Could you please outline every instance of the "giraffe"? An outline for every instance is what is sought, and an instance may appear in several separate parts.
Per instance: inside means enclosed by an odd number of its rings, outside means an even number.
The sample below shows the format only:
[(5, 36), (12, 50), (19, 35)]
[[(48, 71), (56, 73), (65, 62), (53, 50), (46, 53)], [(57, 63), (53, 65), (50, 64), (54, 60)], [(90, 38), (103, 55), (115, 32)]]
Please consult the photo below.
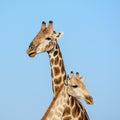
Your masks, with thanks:
[[(84, 82), (84, 77), (80, 77), (78, 72), (77, 72), (75, 77), (73, 72), (71, 72), (71, 78), (67, 77), (64, 84), (63, 84), (57, 92), (51, 103), (48, 108), (46, 112), (42, 118), (41, 120), (89, 120), (89, 118), (85, 109), (82, 104), (78, 101), (78, 99), (82, 99), (86, 101), (87, 104), (94, 104), (92, 96), (90, 95), (83, 82)], [(83, 111), (85, 112), (85, 115), (82, 114), (84, 114)], [(65, 109), (66, 106), (66, 111), (64, 111)], [(72, 100), (72, 101), (70, 100), (71, 98)]]
[(49, 24), (47, 28), (46, 25), (46, 24), (43, 20), (42, 24), (41, 29), (33, 40), (30, 44), (28, 50), (27, 48), (27, 53), (30, 57), (34, 57), (37, 54), (43, 52), (47, 52), (49, 56), (51, 69), (52, 83), (52, 87), (54, 95), (55, 96), (57, 91), (62, 84), (64, 84), (64, 80), (66, 79), (66, 73), (64, 65), (64, 61), (63, 61), (61, 52), (59, 46), (57, 42), (57, 39), (61, 37), (63, 34), (63, 32), (55, 33), (57, 32), (53, 31), (53, 21), (49, 21)]
[[(43, 20), (40, 31), (38, 33), (32, 41), (29, 46), (27, 50), (27, 54), (31, 57), (36, 57), (34, 56), (40, 53), (45, 52), (49, 53), (48, 54), (51, 68), (52, 84), (52, 87), (54, 95), (55, 96), (57, 92), (64, 83), (64, 82), (66, 79), (66, 73), (64, 65), (64, 61), (63, 61), (61, 52), (59, 46), (57, 42), (57, 39), (61, 37), (63, 34), (63, 32), (60, 32), (56, 33), (53, 29), (53, 21), (49, 21), (48, 27), (46, 27), (46, 22), (44, 21)], [(78, 101), (77, 101), (71, 97), (68, 98), (71, 100), (68, 100), (72, 102), (71, 103), (76, 101), (78, 105)], [(64, 115), (68, 115), (66, 114), (67, 112), (66, 113), (67, 109), (67, 106), (64, 111)], [(84, 110), (82, 115), (85, 116), (86, 116), (86, 111), (83, 109)], [(82, 106), (81, 102), (80, 104), (79, 102), (79, 107), (80, 105)]]

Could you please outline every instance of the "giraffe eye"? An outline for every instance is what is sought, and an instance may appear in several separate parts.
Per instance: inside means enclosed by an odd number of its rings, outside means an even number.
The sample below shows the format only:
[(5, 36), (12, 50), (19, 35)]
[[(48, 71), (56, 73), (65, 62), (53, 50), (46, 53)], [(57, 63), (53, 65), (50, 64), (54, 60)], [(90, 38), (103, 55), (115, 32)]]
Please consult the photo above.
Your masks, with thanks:
[(77, 88), (79, 86), (75, 85), (72, 85), (73, 88)]
[(49, 37), (47, 37), (46, 40), (51, 40), (51, 38)]

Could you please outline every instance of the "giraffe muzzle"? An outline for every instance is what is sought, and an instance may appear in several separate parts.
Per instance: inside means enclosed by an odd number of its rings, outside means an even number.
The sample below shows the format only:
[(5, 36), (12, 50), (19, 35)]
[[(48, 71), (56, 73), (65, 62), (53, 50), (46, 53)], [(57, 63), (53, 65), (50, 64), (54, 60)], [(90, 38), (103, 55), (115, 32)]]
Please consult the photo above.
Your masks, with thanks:
[(36, 53), (34, 50), (32, 51), (28, 49), (26, 52), (29, 56), (29, 57), (33, 57), (37, 54)]
[(92, 96), (86, 96), (85, 99), (86, 103), (89, 104), (94, 104), (94, 102)]
[(36, 53), (34, 52), (27, 54), (31, 57), (35, 57)]

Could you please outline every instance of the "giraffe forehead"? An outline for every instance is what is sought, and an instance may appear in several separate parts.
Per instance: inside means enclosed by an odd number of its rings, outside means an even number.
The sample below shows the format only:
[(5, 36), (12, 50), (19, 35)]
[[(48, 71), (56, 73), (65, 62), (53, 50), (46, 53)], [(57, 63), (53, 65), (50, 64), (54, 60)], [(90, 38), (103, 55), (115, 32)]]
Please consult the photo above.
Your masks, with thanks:
[(44, 38), (49, 35), (49, 34), (41, 32), (39, 32), (34, 39), (34, 40), (42, 38)]
[(74, 84), (78, 86), (83, 89), (87, 89), (86, 88), (83, 82), (75, 78), (72, 78), (70, 81), (71, 84)]
[(70, 78), (70, 82), (73, 84), (81, 84), (81, 81), (77, 79), (74, 77), (72, 78)]
[(33, 39), (32, 43), (34, 44), (38, 44), (49, 35), (46, 34), (38, 33), (34, 39)]
[(51, 33), (41, 33), (41, 32), (37, 34), (35, 38), (34, 38), (32, 42), (34, 43), (32, 44), (37, 44), (43, 41), (48, 37), (49, 37), (52, 38), (50, 37), (54, 38), (55, 38), (55, 37), (54, 33), (49, 34)]

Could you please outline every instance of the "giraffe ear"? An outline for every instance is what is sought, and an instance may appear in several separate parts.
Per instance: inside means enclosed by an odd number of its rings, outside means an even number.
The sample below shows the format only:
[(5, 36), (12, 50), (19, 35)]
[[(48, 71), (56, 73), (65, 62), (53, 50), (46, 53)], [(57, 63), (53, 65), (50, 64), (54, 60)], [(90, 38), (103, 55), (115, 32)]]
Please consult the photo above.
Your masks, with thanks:
[(80, 81), (84, 82), (85, 78), (86, 77), (80, 77)]
[(64, 33), (65, 32), (58, 32), (60, 33), (56, 33), (56, 39), (61, 38)]
[(68, 74), (64, 82), (67, 87), (68, 85), (69, 75)]

